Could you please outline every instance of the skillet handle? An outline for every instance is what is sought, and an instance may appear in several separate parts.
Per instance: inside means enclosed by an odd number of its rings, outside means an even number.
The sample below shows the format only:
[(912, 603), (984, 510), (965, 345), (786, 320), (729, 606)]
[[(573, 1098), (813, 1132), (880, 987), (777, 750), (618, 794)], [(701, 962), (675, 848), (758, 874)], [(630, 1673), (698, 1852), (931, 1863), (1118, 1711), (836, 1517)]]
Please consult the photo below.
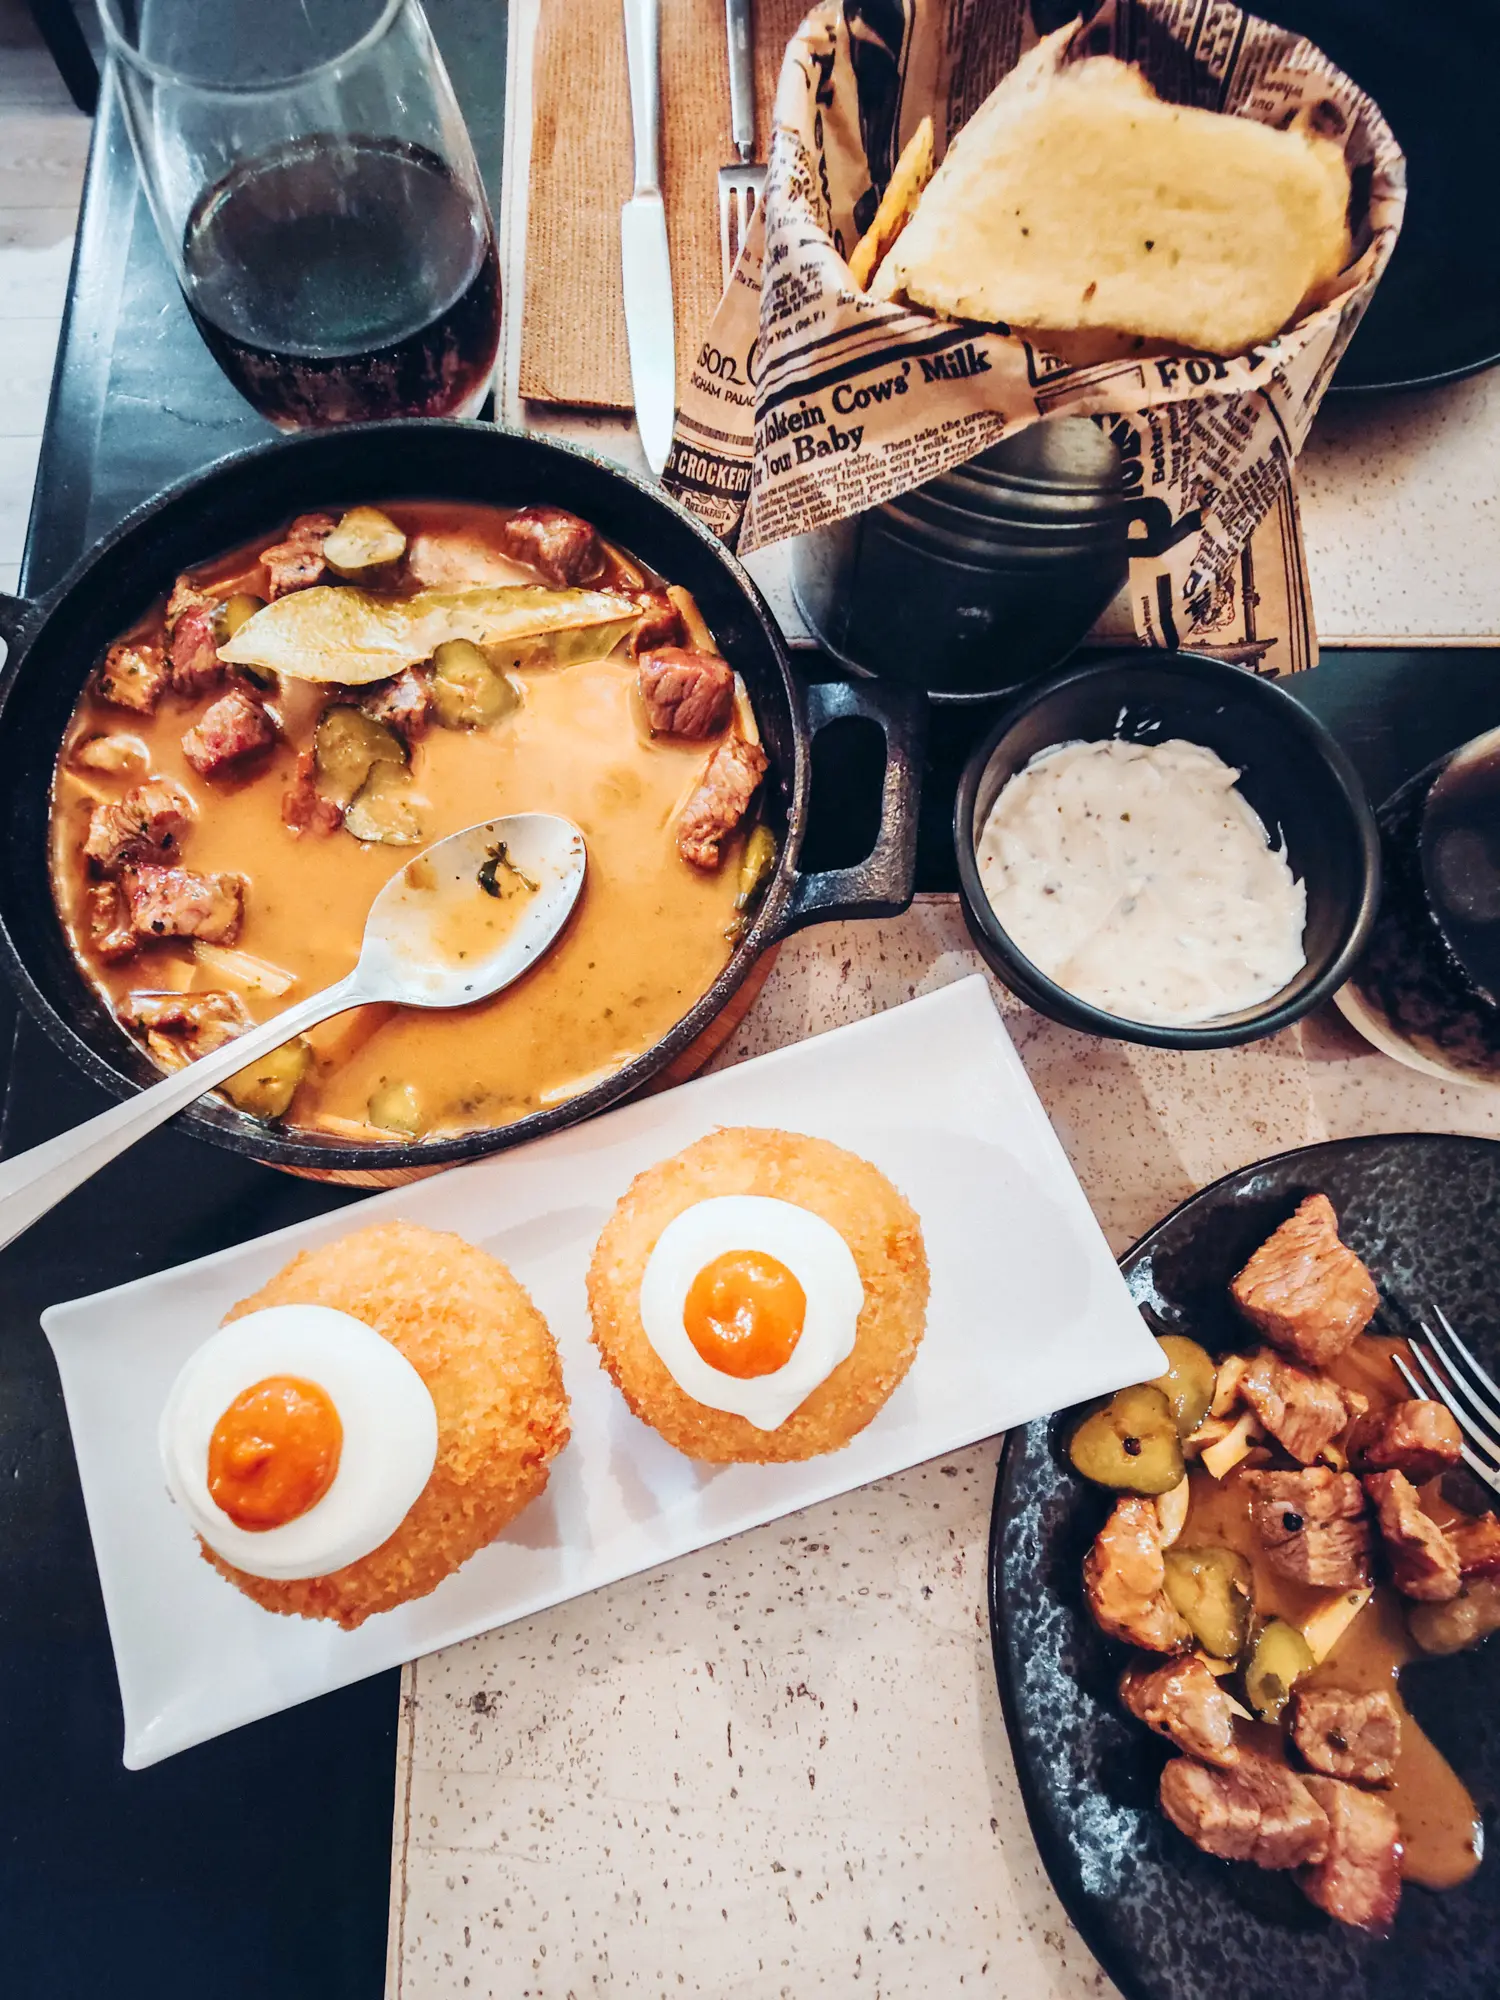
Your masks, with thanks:
[(0, 640), (6, 648), (5, 667), (13, 666), (19, 647), (23, 642), (37, 613), (37, 606), (30, 601), (0, 591)]
[(810, 737), (835, 720), (854, 716), (876, 721), (885, 737), (886, 753), (879, 832), (871, 853), (855, 866), (811, 874), (794, 873), (782, 925), (787, 933), (812, 923), (852, 918), (894, 916), (909, 907), (914, 893), (919, 810), (928, 708), (922, 693), (874, 681), (809, 683), (805, 693)]

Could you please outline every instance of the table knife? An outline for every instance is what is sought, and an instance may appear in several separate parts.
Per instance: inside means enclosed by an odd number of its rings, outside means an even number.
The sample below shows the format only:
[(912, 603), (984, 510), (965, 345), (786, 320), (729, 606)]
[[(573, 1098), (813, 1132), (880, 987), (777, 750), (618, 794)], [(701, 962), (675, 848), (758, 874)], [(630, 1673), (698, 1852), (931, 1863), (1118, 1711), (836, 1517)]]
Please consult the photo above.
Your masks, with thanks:
[(623, 296), (635, 410), (644, 453), (651, 469), (659, 474), (666, 463), (675, 417), (675, 366), (674, 317), (665, 211), (660, 184), (659, 0), (624, 0), (627, 60), (634, 145), (634, 193), (621, 212)]

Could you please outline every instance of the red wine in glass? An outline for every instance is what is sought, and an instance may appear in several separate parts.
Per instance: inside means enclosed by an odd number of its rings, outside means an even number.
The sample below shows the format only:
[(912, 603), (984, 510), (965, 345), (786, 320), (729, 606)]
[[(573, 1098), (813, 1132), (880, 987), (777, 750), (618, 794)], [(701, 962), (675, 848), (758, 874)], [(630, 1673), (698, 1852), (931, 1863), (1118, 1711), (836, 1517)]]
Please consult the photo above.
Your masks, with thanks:
[(473, 415), (483, 399), (498, 348), (500, 321), (499, 263), (489, 223), (437, 154), (401, 139), (317, 134), (247, 160), (202, 194), (190, 213), (183, 241), (182, 286), (191, 314), (224, 373), (257, 410), (280, 428), (295, 429), (385, 417)]

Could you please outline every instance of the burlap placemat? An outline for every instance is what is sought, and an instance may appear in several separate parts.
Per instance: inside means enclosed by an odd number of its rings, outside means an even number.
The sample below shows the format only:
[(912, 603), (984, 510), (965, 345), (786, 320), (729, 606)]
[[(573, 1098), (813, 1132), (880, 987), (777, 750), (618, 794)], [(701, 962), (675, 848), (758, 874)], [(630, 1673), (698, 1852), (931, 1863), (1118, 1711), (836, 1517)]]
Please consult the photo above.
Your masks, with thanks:
[[(628, 410), (632, 397), (621, 293), (620, 210), (632, 191), (632, 145), (621, 0), (542, 0), (534, 60), (532, 137), (520, 386), (521, 397), (552, 404)], [(666, 0), (660, 11), (663, 183), (672, 264), (679, 391), (722, 292), (716, 171), (731, 158), (724, 0)], [(755, 18), (759, 155), (763, 160), (775, 87), (787, 43), (810, 0), (759, 0)]]

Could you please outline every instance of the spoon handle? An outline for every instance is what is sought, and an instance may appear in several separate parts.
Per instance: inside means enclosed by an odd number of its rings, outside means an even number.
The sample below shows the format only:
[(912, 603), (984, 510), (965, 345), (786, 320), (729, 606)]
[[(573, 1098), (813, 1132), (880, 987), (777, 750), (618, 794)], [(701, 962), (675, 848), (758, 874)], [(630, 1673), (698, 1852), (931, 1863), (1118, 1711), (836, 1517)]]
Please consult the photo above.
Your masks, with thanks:
[(307, 1028), (373, 997), (358, 981), (358, 973), (311, 996), (92, 1119), (0, 1165), (0, 1248), (4, 1247), (71, 1192), (125, 1150), (208, 1091)]

